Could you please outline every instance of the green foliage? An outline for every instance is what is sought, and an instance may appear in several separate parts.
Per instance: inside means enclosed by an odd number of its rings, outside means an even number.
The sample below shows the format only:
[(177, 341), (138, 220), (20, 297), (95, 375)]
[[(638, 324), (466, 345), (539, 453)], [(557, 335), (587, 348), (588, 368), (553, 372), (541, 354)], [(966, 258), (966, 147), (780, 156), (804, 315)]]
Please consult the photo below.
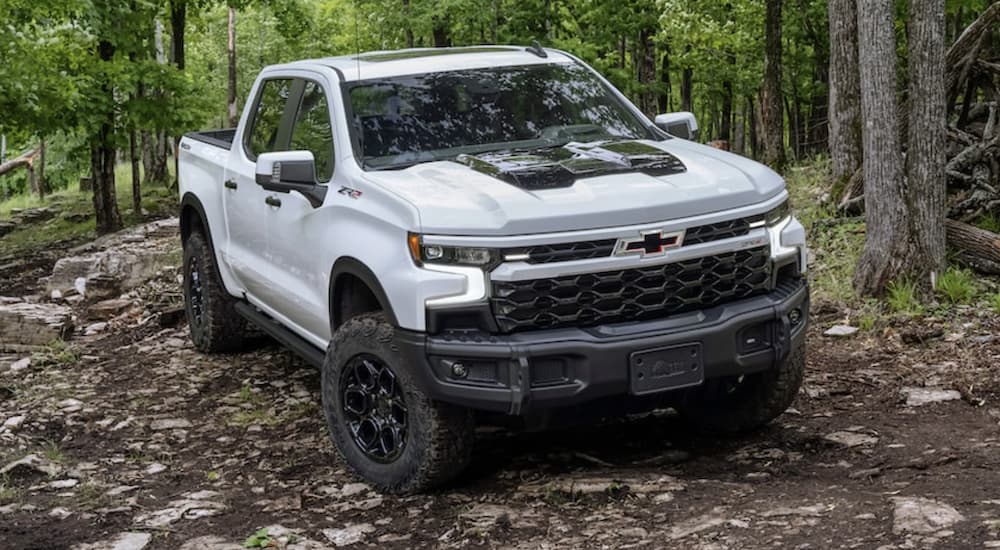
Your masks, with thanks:
[(269, 536), (267, 528), (262, 528), (250, 536), (244, 541), (243, 546), (245, 548), (266, 548), (274, 546), (275, 540)]
[(893, 312), (911, 316), (919, 315), (923, 313), (924, 309), (921, 301), (918, 287), (912, 281), (893, 281), (888, 287), (887, 303)]
[(1000, 291), (992, 294), (988, 296), (987, 302), (989, 306), (995, 313), (1000, 314)]
[(1000, 233), (1000, 216), (993, 212), (990, 212), (978, 218), (974, 223), (975, 226), (984, 230), (996, 233)]
[(953, 304), (964, 304), (969, 302), (974, 298), (977, 288), (974, 274), (970, 271), (965, 269), (949, 268), (946, 272), (939, 277), (936, 282), (936, 292), (949, 302)]

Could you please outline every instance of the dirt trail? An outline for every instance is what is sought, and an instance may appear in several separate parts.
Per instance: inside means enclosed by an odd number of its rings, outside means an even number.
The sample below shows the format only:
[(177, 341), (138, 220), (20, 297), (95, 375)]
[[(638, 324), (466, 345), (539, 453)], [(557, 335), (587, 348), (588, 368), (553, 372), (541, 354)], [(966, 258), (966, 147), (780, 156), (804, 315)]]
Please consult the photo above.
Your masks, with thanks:
[[(944, 335), (919, 344), (903, 344), (918, 327), (896, 327), (874, 337), (829, 338), (820, 334), (834, 319), (819, 317), (811, 335), (808, 377), (794, 408), (762, 432), (733, 440), (699, 437), (686, 432), (677, 417), (665, 412), (582, 429), (536, 434), (481, 430), (470, 472), (454, 485), (434, 494), (400, 498), (377, 495), (350, 475), (328, 441), (318, 402), (319, 373), (267, 342), (242, 355), (209, 357), (193, 351), (183, 325), (163, 329), (139, 308), (112, 321), (107, 332), (77, 339), (70, 351), (35, 357), (26, 368), (14, 355), (0, 357), (0, 468), (10, 468), (0, 479), (0, 540), (18, 549), (100, 548), (235, 549), (263, 526), (278, 548), (651, 548), (746, 549), (769, 548), (1000, 548), (1000, 392), (998, 320), (967, 313), (964, 318), (938, 321)], [(954, 398), (956, 393), (902, 392), (904, 388), (959, 389), (962, 398), (910, 407), (905, 400)], [(161, 277), (144, 291), (150, 295), (177, 294), (175, 277)], [(31, 453), (34, 457), (12, 468), (8, 464)]]

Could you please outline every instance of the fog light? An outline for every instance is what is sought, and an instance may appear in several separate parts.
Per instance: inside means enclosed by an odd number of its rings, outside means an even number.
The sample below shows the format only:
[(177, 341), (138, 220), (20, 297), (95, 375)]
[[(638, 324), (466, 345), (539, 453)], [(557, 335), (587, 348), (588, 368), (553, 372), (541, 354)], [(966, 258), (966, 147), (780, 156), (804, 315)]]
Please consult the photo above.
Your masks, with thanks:
[(800, 310), (796, 308), (789, 312), (788, 316), (790, 324), (793, 326), (795, 326), (799, 324), (802, 318), (802, 314)]
[(465, 378), (468, 374), (468, 369), (463, 363), (459, 362), (454, 362), (451, 366), (451, 372), (454, 377), (461, 378)]

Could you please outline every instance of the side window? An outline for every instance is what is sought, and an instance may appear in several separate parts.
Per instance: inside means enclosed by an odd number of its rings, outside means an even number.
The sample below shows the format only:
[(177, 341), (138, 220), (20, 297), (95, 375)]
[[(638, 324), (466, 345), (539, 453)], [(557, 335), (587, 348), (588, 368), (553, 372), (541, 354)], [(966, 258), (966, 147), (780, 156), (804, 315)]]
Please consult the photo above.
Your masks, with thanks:
[(320, 84), (310, 81), (305, 81), (302, 97), (292, 130), (290, 150), (307, 150), (313, 153), (316, 163), (317, 180), (321, 182), (328, 182), (332, 176), (334, 165), (334, 149), (330, 114), (326, 97)]
[(255, 157), (262, 153), (286, 150), (285, 144), (279, 143), (279, 129), (281, 120), (292, 89), (292, 79), (276, 79), (262, 82), (262, 88), (253, 118), (252, 127), (248, 141), (248, 147), (251, 155)]

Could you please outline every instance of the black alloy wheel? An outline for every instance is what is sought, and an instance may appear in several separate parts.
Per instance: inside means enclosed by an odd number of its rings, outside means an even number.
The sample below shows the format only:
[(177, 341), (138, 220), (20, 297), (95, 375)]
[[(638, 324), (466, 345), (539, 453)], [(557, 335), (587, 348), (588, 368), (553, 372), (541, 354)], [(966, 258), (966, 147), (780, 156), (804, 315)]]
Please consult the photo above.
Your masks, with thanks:
[(349, 429), (354, 443), (371, 460), (384, 464), (393, 462), (400, 457), (406, 447), (408, 424), (408, 413), (402, 390), (392, 369), (375, 356), (368, 354), (360, 354), (350, 359), (344, 369), (340, 386), (343, 417)]

